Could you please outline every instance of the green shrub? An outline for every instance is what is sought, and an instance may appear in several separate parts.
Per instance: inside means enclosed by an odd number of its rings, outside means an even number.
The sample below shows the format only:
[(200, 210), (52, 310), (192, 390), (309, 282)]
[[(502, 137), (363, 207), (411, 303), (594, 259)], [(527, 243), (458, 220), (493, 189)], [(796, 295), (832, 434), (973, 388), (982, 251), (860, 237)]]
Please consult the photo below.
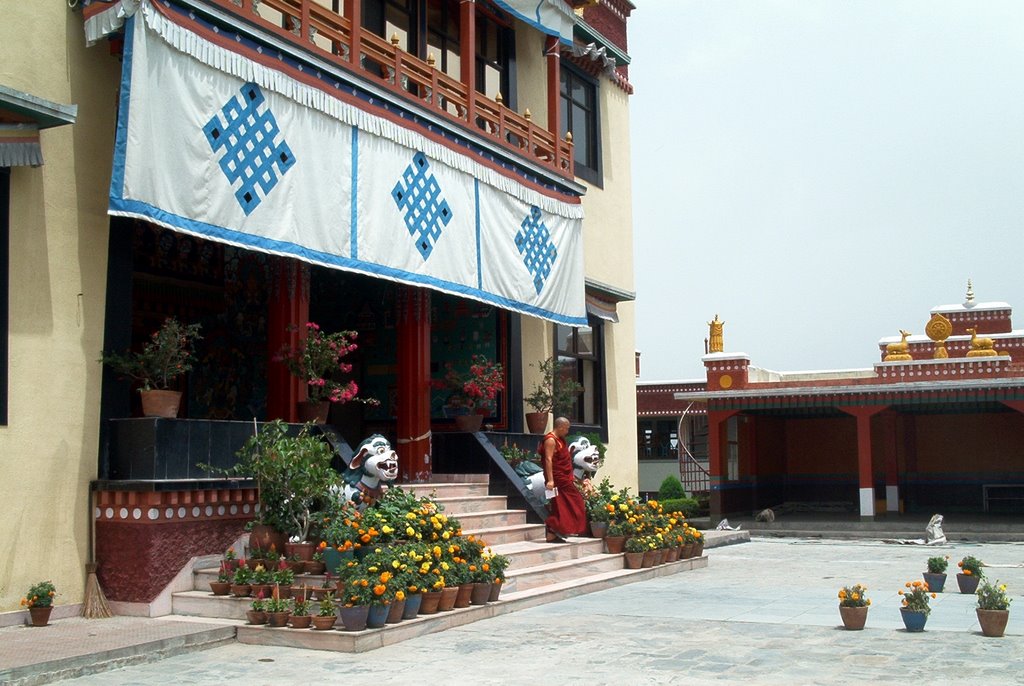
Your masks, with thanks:
[(680, 480), (675, 475), (670, 475), (665, 477), (660, 486), (657, 496), (657, 500), (662, 502), (667, 500), (682, 499), (687, 497), (687, 496)]
[(696, 498), (682, 497), (684, 498), (678, 498), (659, 500), (664, 512), (667, 513), (678, 511), (688, 518), (695, 516), (701, 513), (701, 508)]

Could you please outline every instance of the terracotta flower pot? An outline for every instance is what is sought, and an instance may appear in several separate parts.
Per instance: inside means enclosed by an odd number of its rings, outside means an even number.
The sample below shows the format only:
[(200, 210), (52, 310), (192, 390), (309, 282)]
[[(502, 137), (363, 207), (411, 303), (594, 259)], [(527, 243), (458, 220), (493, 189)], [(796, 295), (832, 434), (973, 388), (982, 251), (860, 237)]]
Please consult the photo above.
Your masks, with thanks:
[(403, 618), (406, 601), (404, 598), (401, 600), (393, 600), (390, 606), (386, 620), (386, 624), (395, 624), (400, 622)]
[(471, 601), (473, 586), (472, 582), (459, 585), (454, 608), (464, 608), (470, 605)]
[(609, 524), (606, 522), (592, 522), (590, 524), (591, 537), (601, 539), (606, 537)]
[(270, 612), (266, 613), (267, 619), (267, 625), (270, 627), (283, 627), (287, 624), (290, 613), (289, 611), (283, 611), (279, 612)]
[(645, 553), (641, 552), (636, 552), (632, 553), (624, 553), (625, 567), (627, 569), (640, 569), (642, 565)]
[(311, 625), (312, 621), (312, 617), (308, 615), (302, 616), (298, 616), (292, 615), (289, 620), (290, 626), (295, 629), (308, 629)]
[(267, 613), (262, 611), (248, 610), (245, 613), (250, 624), (259, 625), (266, 624), (267, 620)]
[(869, 608), (867, 606), (857, 607), (849, 607), (840, 605), (839, 609), (845, 629), (850, 630), (862, 630), (866, 622), (867, 613)]
[(496, 602), (498, 601), (503, 584), (504, 583), (496, 581), (492, 582), (490, 594), (488, 600), (490, 602)]
[(490, 595), (491, 587), (491, 583), (472, 583), (471, 602), (472, 605), (483, 605), (487, 603)]
[(311, 542), (300, 542), (296, 543), (285, 543), (285, 552), (288, 558), (296, 558), (302, 561), (312, 561), (316, 546)]
[(164, 390), (144, 390), (140, 392), (143, 415), (149, 417), (177, 418), (182, 394), (178, 391)]
[(657, 551), (652, 550), (648, 550), (643, 553), (641, 568), (648, 568), (653, 567), (657, 558)]
[(681, 559), (688, 559), (694, 557), (694, 553), (695, 543), (686, 543), (683, 547), (681, 554)]
[(549, 412), (526, 412), (525, 417), (528, 431), (532, 434), (543, 434), (547, 426), (549, 416)]
[(247, 584), (231, 584), (230, 587), (231, 593), (236, 597), (248, 597), (251, 592), (251, 586)]
[(438, 613), (439, 605), (442, 595), (442, 591), (432, 591), (430, 592), (424, 592), (419, 610), (419, 614), (426, 615)]
[(283, 552), (288, 538), (282, 533), (271, 527), (262, 524), (258, 524), (253, 526), (249, 539), (249, 545), (250, 549), (256, 549), (268, 551), (273, 550), (278, 553)]
[(299, 422), (303, 423), (324, 424), (326, 423), (330, 408), (330, 401), (311, 402), (303, 401), (296, 404), (296, 411)]
[(625, 540), (625, 536), (606, 536), (604, 539), (607, 553), (612, 554), (618, 554), (623, 552)]
[(332, 629), (337, 621), (337, 615), (331, 615), (329, 616), (316, 616), (312, 617), (313, 630), (323, 631)]
[(1008, 620), (1009, 610), (988, 610), (977, 608), (976, 612), (983, 635), (987, 637), (1003, 637)]
[(438, 607), (439, 611), (448, 611), (453, 609), (459, 592), (459, 587), (445, 587), (441, 592), (441, 598)]
[(224, 596), (230, 594), (232, 585), (230, 582), (210, 581), (210, 586), (212, 594), (216, 596)]
[(31, 622), (31, 626), (38, 627), (47, 626), (53, 607), (51, 606), (47, 606), (45, 607), (30, 607), (29, 611)]
[(326, 569), (326, 565), (321, 561), (312, 560), (304, 562), (305, 573), (312, 575), (320, 575), (324, 573)]
[(480, 414), (473, 413), (464, 415), (456, 415), (454, 419), (456, 427), (459, 431), (468, 432), (476, 432), (480, 431), (483, 422), (484, 416)]

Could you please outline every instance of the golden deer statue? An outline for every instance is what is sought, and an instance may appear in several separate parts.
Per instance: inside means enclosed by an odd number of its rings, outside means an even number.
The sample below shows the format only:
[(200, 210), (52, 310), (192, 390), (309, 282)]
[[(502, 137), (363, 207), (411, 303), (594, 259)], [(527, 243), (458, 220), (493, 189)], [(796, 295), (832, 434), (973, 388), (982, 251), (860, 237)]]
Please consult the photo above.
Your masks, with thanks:
[(886, 345), (886, 354), (882, 361), (907, 361), (913, 359), (909, 352), (909, 344), (907, 340), (911, 333), (900, 329), (901, 339), (898, 343), (890, 343)]
[(994, 343), (993, 339), (988, 337), (980, 338), (977, 335), (976, 328), (967, 328), (966, 331), (971, 334), (970, 349), (967, 354), (967, 357), (986, 357), (999, 355), (994, 348)]

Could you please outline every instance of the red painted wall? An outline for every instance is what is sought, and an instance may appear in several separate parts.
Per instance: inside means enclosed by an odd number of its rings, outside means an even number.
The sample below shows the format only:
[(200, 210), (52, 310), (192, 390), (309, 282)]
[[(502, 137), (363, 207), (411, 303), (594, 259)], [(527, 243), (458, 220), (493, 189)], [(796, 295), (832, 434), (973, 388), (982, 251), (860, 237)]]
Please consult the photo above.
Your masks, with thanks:
[(991, 472), (996, 473), (1024, 471), (1024, 414), (1008, 413), (917, 416), (917, 470), (920, 474), (935, 473)]
[(856, 422), (853, 417), (845, 418), (825, 418), (791, 419), (786, 421), (786, 470), (789, 475), (808, 474), (857, 474), (857, 447)]

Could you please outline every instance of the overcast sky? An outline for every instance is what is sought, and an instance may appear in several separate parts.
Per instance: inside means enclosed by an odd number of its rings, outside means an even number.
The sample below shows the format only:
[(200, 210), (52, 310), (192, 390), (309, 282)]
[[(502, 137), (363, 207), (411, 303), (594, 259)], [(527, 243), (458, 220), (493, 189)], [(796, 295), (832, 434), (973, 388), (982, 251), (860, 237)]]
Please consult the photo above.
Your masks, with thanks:
[(753, 365), (780, 371), (868, 367), (878, 359), (877, 340), (903, 328), (920, 335), (935, 305), (962, 302), (970, 276), (977, 301), (1006, 301), (1018, 308), (1018, 329), (1024, 322), (1024, 1), (776, 0), (637, 0), (629, 25), (630, 79), (636, 89), (631, 105), (638, 345), (644, 381), (704, 378), (701, 359), (708, 322), (717, 312), (725, 322), (725, 351), (749, 353)]

